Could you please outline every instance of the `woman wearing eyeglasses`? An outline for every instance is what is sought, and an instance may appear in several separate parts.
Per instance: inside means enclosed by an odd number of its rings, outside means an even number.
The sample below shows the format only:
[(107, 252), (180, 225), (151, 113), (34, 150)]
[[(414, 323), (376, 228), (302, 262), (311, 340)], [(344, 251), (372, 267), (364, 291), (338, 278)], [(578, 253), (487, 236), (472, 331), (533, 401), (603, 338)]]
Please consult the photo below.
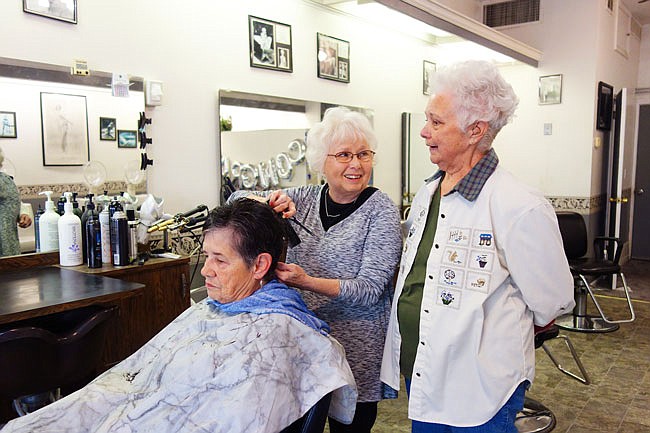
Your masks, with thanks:
[[(384, 398), (396, 398), (396, 392), (382, 384), (379, 378), (380, 367), (393, 290), (393, 278), (401, 251), (401, 239), (399, 213), (396, 206), (386, 194), (368, 185), (372, 171), (377, 140), (369, 120), (362, 114), (343, 107), (327, 109), (322, 121), (311, 128), (308, 134), (306, 158), (311, 170), (322, 174), (328, 183), (321, 185), (310, 185), (268, 193), (269, 204), (277, 211), (285, 211), (285, 217), (294, 216), (302, 225), (292, 224), (302, 242), (288, 250), (286, 263), (278, 263), (276, 275), (289, 286), (299, 288), (308, 307), (331, 326), (331, 334), (343, 345), (358, 387), (358, 398), (354, 422), (349, 426), (329, 418), (330, 432), (370, 432), (376, 418), (378, 401)], [(234, 198), (243, 194), (234, 193)]]

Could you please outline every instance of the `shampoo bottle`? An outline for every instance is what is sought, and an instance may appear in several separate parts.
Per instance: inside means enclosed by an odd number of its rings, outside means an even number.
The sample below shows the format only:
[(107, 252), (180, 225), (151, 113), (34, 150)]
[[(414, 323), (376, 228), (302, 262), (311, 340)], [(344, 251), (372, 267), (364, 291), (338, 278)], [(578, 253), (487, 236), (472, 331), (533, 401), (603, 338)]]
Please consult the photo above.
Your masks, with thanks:
[(58, 232), (58, 220), (60, 219), (60, 215), (55, 210), (55, 205), (51, 198), (53, 191), (45, 191), (38, 193), (41, 195), (46, 195), (47, 197), (45, 204), (45, 212), (39, 217), (39, 243), (41, 252), (46, 252), (55, 251), (59, 249)]
[(83, 224), (84, 240), (84, 250), (86, 258), (86, 262), (89, 268), (98, 268), (102, 267), (102, 250), (101, 227), (99, 220), (99, 215), (95, 210), (95, 206), (92, 200), (92, 194), (88, 195), (89, 200), (86, 206), (86, 212), (84, 212), (85, 220)]
[(75, 266), (83, 264), (82, 245), (81, 222), (79, 217), (73, 213), (72, 193), (66, 191), (65, 196), (67, 201), (64, 206), (64, 215), (60, 217), (58, 222), (59, 238), (59, 257), (61, 266)]
[(34, 220), (35, 242), (35, 249), (36, 253), (41, 251), (40, 247), (39, 230), (39, 222), (40, 218), (44, 212), (41, 205), (39, 203), (37, 212), (35, 213)]
[[(99, 214), (100, 227), (101, 235), (102, 259), (102, 263), (108, 264), (112, 264), (111, 244), (110, 225), (110, 217), (109, 213), (108, 202), (104, 200), (102, 210)], [(103, 196), (107, 199), (109, 198), (106, 195)]]

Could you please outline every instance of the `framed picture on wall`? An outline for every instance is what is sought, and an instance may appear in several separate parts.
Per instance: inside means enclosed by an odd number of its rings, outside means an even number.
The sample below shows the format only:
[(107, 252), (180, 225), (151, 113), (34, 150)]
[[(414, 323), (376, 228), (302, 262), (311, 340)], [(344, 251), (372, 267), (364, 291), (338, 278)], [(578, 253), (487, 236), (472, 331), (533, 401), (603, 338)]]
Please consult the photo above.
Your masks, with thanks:
[(562, 90), (562, 74), (558, 74), (554, 75), (542, 76), (539, 79), (539, 85), (538, 102), (540, 105), (557, 104), (561, 104)]
[(281, 23), (252, 16), (249, 17), (250, 66), (287, 72), (292, 72), (293, 66), (292, 49), (291, 26), (286, 24)]
[(73, 95), (41, 92), (41, 112), (43, 159), (43, 166), (61, 166), (82, 165), (89, 160), (89, 148), (86, 97), (81, 95)]
[(610, 85), (603, 82), (599, 82), (598, 85), (597, 112), (597, 121), (596, 128), (599, 130), (603, 130), (607, 131), (611, 130), (613, 103), (613, 86)]
[(118, 148), (137, 148), (137, 130), (118, 130), (117, 133)]
[(348, 83), (350, 82), (350, 46), (349, 42), (319, 33), (317, 33), (317, 74), (319, 78), (328, 79)]
[(29, 13), (35, 14), (54, 19), (71, 23), (77, 24), (77, 0), (23, 0), (23, 11)]
[(116, 141), (116, 119), (112, 118), (100, 117), (100, 140), (112, 141)]
[(429, 88), (431, 75), (436, 71), (436, 64), (432, 62), (424, 60), (423, 63), (423, 95), (431, 95)]
[(0, 111), (0, 138), (17, 138), (16, 120), (16, 116), (15, 112)]

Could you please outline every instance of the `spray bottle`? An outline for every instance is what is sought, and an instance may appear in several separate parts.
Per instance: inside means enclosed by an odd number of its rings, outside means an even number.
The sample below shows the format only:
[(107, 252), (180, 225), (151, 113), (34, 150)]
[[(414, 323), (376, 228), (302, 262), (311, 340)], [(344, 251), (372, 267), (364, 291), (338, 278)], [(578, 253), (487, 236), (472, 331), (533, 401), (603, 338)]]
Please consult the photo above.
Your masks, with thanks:
[(59, 250), (60, 266), (75, 266), (83, 264), (82, 250), (83, 246), (81, 228), (81, 220), (73, 211), (72, 193), (65, 191), (66, 202), (64, 206), (64, 215), (59, 218), (58, 225)]
[(47, 196), (45, 204), (45, 212), (39, 217), (39, 243), (41, 252), (47, 252), (59, 250), (58, 229), (58, 220), (61, 218), (55, 210), (55, 205), (51, 198), (53, 191), (43, 191), (38, 194)]
[(40, 229), (39, 224), (40, 217), (43, 215), (44, 211), (41, 205), (39, 203), (37, 212), (35, 214), (34, 219), (35, 241), (35, 251), (37, 252), (41, 252), (40, 245), (39, 233)]
[(103, 196), (102, 209), (99, 215), (101, 237), (102, 257), (102, 263), (107, 264), (112, 264), (111, 244), (110, 223), (110, 217), (108, 204), (109, 198), (105, 193)]

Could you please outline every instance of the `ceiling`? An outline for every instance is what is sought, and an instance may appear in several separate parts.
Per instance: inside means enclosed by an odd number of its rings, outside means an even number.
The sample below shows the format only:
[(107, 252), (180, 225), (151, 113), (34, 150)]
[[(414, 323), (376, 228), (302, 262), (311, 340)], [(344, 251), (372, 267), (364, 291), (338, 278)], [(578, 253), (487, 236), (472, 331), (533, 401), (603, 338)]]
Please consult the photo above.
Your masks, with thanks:
[(621, 0), (634, 17), (642, 26), (650, 23), (650, 0), (643, 3), (639, 3), (639, 0)]

